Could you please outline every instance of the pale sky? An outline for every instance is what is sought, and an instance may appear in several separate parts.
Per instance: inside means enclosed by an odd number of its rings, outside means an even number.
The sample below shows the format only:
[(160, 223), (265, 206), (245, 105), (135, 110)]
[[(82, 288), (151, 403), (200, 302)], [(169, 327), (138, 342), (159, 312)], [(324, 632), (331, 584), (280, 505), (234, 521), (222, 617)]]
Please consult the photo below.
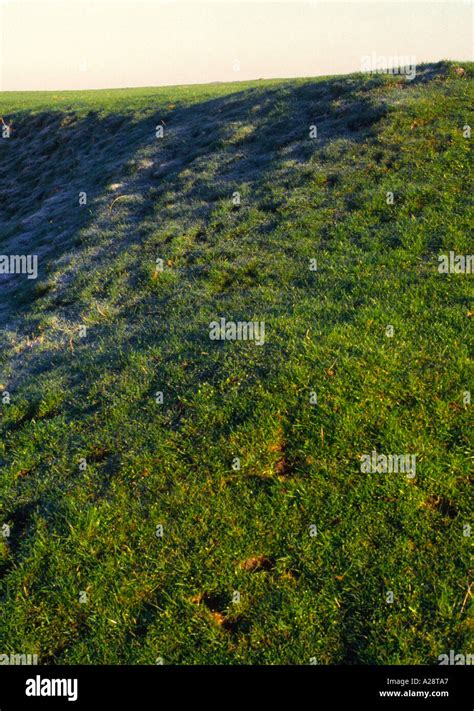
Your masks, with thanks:
[(468, 0), (426, 0), (415, 2), (400, 0), (302, 0), (241, 0), (237, 2), (230, 0), (64, 0), (0, 0), (0, 90), (73, 89), (168, 85), (269, 78), (314, 76), (360, 71), (362, 57), (374, 53), (376, 57), (413, 57), (416, 63), (444, 59), (473, 60), (473, 3)]

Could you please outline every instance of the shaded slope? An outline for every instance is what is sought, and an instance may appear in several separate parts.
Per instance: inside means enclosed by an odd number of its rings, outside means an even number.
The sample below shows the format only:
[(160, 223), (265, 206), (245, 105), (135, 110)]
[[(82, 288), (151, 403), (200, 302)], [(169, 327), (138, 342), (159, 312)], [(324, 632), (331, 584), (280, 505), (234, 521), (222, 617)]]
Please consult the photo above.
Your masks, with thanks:
[[(1, 208), (2, 252), (34, 249), (40, 256), (40, 280), (35, 285), (16, 278), (2, 282), (3, 383), (13, 401), (1, 408), (2, 516), (12, 529), (3, 551), (2, 648), (37, 653), (48, 662), (121, 662), (238, 663), (377, 662), (429, 662), (448, 649), (465, 649), (468, 549), (462, 525), (469, 520), (468, 409), (461, 398), (469, 386), (469, 275), (440, 277), (436, 257), (441, 251), (469, 252), (469, 141), (462, 137), (472, 86), (469, 74), (443, 65), (425, 68), (413, 84), (396, 77), (349, 77), (254, 86), (228, 96), (172, 102), (132, 111), (100, 108), (95, 112), (13, 114), (15, 132), (0, 160)], [(374, 450), (418, 453), (416, 480), (390, 475), (361, 475), (360, 454)], [(221, 318), (266, 321), (266, 344), (209, 341), (209, 322)], [(81, 190), (88, 192), (88, 206), (77, 205)], [(396, 604), (386, 605), (386, 590), (394, 591)], [(318, 407), (308, 404), (312, 390), (318, 392)], [(316, 124), (319, 138), (309, 139), (309, 126)], [(154, 137), (158, 124), (164, 125), (164, 139)], [(164, 259), (164, 272), (156, 272), (156, 258)], [(387, 324), (394, 325), (394, 338), (385, 337)], [(231, 603), (237, 589), (242, 602)]]

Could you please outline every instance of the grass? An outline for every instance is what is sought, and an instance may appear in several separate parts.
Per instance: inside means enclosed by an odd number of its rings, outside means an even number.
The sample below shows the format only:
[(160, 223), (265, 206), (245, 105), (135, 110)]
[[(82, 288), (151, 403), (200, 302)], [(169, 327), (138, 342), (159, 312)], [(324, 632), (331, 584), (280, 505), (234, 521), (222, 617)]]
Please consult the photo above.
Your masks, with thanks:
[[(438, 254), (471, 252), (470, 145), (462, 128), (471, 123), (473, 65), (438, 64), (421, 67), (415, 80), (378, 75), (118, 91), (0, 94), (0, 114), (14, 129), (9, 139), (0, 139), (0, 253), (39, 254), (39, 279), (2, 276), (0, 390), (11, 394), (0, 406), (0, 522), (10, 530), (0, 542), (1, 653), (36, 653), (42, 663), (223, 664), (428, 664), (450, 650), (469, 653), (470, 475), (470, 410), (463, 393), (472, 390), (472, 275), (438, 273)], [(361, 474), (360, 456), (372, 452), (417, 454), (416, 478), (394, 473)], [(265, 321), (265, 343), (209, 340), (211, 320)], [(318, 139), (309, 139), (310, 125), (317, 125)]]

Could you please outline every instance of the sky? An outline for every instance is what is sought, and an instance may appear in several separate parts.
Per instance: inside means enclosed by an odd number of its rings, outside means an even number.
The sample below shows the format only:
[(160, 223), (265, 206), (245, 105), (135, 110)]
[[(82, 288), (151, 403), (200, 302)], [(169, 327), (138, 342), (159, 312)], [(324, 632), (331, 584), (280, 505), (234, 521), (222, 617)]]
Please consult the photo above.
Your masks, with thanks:
[(285, 0), (213, 0), (49, 0), (0, 0), (0, 90), (50, 90), (172, 85), (267, 78), (305, 77), (361, 71), (363, 57), (369, 55), (379, 62), (397, 64), (397, 58), (411, 58), (414, 63), (444, 59), (473, 60), (473, 3), (469, 0), (426, 0), (415, 2), (400, 0)]

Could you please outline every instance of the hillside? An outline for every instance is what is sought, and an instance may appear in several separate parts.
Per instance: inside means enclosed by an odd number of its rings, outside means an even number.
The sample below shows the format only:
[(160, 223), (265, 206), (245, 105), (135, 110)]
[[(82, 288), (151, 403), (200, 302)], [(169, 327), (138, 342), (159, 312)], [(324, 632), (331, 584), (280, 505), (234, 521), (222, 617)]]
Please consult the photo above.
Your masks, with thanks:
[[(0, 651), (38, 654), (42, 663), (237, 664), (436, 663), (440, 653), (468, 652), (469, 622), (471, 419), (467, 393), (472, 390), (472, 274), (439, 272), (439, 255), (472, 254), (471, 143), (464, 127), (472, 124), (474, 65), (441, 63), (420, 67), (415, 81), (388, 75), (359, 75), (159, 89), (0, 94), (0, 114), (12, 132), (0, 141), (0, 254), (38, 255), (38, 278), (0, 273), (0, 530)], [(362, 472), (361, 457), (372, 453), (416, 456), (416, 472)], [(212, 322), (258, 323), (260, 339), (212, 340)]]

